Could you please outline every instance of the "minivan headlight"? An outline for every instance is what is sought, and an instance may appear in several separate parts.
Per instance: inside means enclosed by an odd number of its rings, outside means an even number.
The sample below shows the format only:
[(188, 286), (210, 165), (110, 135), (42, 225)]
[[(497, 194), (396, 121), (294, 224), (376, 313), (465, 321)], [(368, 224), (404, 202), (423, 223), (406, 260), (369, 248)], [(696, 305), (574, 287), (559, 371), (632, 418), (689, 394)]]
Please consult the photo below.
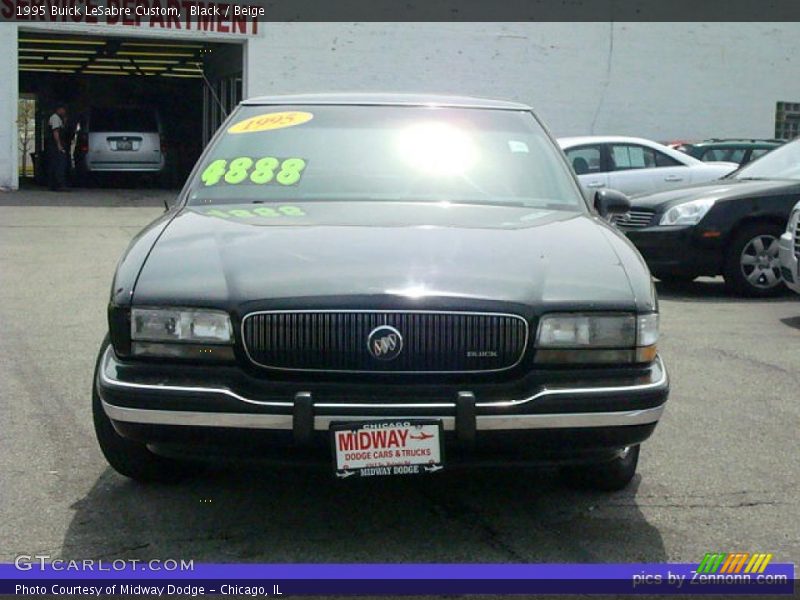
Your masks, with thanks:
[(705, 216), (715, 203), (715, 199), (700, 199), (676, 205), (666, 211), (660, 220), (659, 225), (696, 225)]
[(539, 363), (637, 363), (650, 362), (655, 359), (658, 337), (658, 313), (649, 313), (640, 315), (628, 314), (565, 314), (544, 315), (539, 323), (536, 342), (537, 350), (535, 361)]

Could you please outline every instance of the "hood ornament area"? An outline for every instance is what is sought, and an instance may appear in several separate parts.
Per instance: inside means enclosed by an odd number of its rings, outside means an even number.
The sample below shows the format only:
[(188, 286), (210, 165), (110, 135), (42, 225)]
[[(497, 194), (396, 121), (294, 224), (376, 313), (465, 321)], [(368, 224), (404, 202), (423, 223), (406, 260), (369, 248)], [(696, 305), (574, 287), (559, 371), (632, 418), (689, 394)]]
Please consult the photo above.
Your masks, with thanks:
[(396, 359), (402, 351), (403, 347), (403, 338), (399, 331), (392, 326), (382, 325), (372, 330), (369, 334), (367, 340), (367, 348), (369, 352), (375, 359), (379, 360), (388, 361)]

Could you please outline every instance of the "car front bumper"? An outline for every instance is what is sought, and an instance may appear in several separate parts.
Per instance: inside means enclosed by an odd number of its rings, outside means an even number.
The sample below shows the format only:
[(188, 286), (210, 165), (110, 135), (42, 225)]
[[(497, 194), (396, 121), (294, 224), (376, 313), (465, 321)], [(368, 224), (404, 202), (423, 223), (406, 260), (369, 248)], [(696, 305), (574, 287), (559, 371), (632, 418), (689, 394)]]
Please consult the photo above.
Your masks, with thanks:
[(782, 235), (779, 240), (779, 254), (783, 279), (788, 287), (797, 293), (800, 293), (800, 260), (795, 252), (794, 241), (792, 234), (787, 232)]
[(93, 163), (88, 165), (86, 170), (92, 173), (120, 173), (124, 172), (139, 173), (159, 173), (163, 171), (164, 167), (163, 163), (107, 163), (101, 164), (97, 163)]
[(671, 226), (667, 227), (650, 227), (639, 229), (622, 229), (625, 234), (637, 248), (653, 273), (671, 275), (716, 276), (722, 272), (723, 248), (720, 238), (703, 238), (696, 226)]
[(332, 423), (394, 419), (430, 419), (441, 421), (448, 446), (448, 462), (494, 457), (505, 462), (591, 458), (642, 442), (650, 436), (664, 410), (669, 388), (667, 372), (660, 357), (638, 376), (570, 385), (562, 383), (538, 387), (518, 396), (500, 398), (465, 389), (450, 396), (444, 387), (441, 397), (417, 401), (408, 394), (390, 403), (359, 392), (350, 396), (314, 384), (292, 383), (277, 384), (248, 377), (235, 384), (193, 380), (180, 370), (168, 379), (160, 374), (150, 375), (119, 360), (109, 347), (102, 355), (95, 384), (104, 410), (120, 435), (148, 444), (155, 452), (184, 454), (210, 447), (234, 452), (245, 447), (247, 455), (254, 456), (252, 447), (259, 447), (258, 457), (290, 460), (301, 449), (329, 450), (328, 431)]

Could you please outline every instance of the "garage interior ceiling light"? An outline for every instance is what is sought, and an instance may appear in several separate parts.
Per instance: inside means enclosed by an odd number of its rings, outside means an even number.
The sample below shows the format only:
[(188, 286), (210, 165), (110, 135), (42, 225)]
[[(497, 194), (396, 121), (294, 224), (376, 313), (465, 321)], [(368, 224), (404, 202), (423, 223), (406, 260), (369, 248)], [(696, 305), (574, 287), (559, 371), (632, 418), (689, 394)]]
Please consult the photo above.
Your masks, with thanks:
[(24, 68), (28, 67), (33, 68), (45, 68), (68, 69), (77, 69), (82, 67), (84, 65), (78, 64), (62, 64), (46, 65), (39, 63), (35, 64), (20, 64), (20, 68)]
[(203, 58), (211, 50), (205, 44), (165, 40), (167, 44), (155, 40), (132, 41), (109, 39), (82, 39), (76, 36), (63, 38), (53, 37), (38, 37), (30, 34), (19, 39), (19, 54), (20, 70), (95, 75), (130, 75), (136, 77), (150, 76), (194, 79), (203, 78)]
[(158, 44), (138, 42), (123, 42), (122, 46), (140, 47), (151, 48), (155, 49), (162, 48), (195, 49), (200, 49), (204, 46), (199, 45), (189, 44)]
[(131, 60), (134, 60), (136, 64), (145, 63), (153, 63), (162, 65), (171, 64), (179, 64), (181, 61), (173, 59), (167, 59), (163, 60), (155, 59), (141, 59), (137, 58), (133, 59), (129, 58), (96, 58), (95, 62), (122, 63), (130, 64)]
[(66, 69), (62, 69), (46, 67), (42, 67), (37, 65), (38, 66), (20, 67), (20, 71), (29, 72), (37, 72), (60, 73), (66, 73), (73, 74), (76, 72), (74, 70)]
[(19, 67), (20, 71), (56, 71), (68, 73), (75, 73), (73, 65), (47, 65), (37, 64), (35, 65), (20, 65)]
[(125, 56), (155, 56), (176, 57), (180, 57), (191, 58), (195, 55), (191, 53), (183, 53), (167, 52), (163, 53), (155, 52), (126, 51), (119, 51), (116, 55)]
[(103, 45), (107, 42), (98, 40), (80, 40), (64, 38), (66, 39), (50, 39), (28, 38), (20, 38), (19, 43), (40, 43), (65, 44), (88, 45)]
[(40, 48), (34, 48), (26, 47), (21, 50), (27, 52), (49, 53), (72, 54), (85, 54), (92, 55), (96, 53), (96, 50), (73, 49)]

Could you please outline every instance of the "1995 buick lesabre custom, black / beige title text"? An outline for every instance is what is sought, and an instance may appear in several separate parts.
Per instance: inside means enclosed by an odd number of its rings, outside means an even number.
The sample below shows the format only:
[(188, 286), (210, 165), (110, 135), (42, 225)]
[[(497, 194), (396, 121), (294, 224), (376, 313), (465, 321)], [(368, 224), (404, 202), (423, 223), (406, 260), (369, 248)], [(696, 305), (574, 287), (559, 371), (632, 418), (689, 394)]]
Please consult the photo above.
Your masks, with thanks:
[(97, 435), (106, 459), (118, 472), (138, 480), (168, 480), (185, 471), (187, 457), (246, 448), (246, 456), (289, 461), (320, 457), (332, 461), (338, 478), (436, 472), (452, 464), (559, 462), (569, 479), (603, 489), (621, 489), (635, 474), (640, 445), (654, 430), (669, 392), (666, 370), (657, 353), (658, 305), (650, 275), (638, 252), (604, 218), (629, 208), (625, 196), (604, 190), (587, 203), (565, 159), (528, 106), (472, 98), (362, 94), (260, 98), (244, 102), (230, 117), (200, 159), (176, 205), (136, 236), (117, 267), (109, 307), (109, 336), (99, 352), (92, 405)]

